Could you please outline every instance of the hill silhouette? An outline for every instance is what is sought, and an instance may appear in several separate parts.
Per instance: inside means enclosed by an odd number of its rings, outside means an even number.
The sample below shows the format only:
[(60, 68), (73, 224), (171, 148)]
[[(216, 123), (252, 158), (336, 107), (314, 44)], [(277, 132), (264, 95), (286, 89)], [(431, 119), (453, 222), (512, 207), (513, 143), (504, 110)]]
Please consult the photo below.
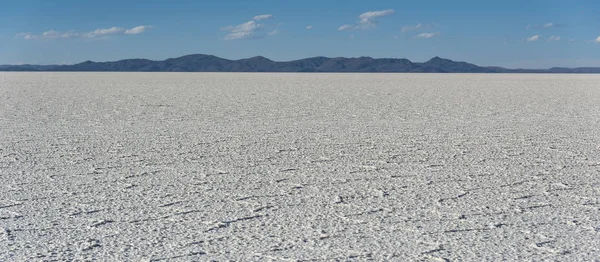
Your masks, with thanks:
[(6, 65), (0, 66), (0, 71), (77, 71), (88, 72), (92, 71), (113, 72), (387, 72), (410, 73), (600, 73), (600, 67), (589, 67), (573, 68), (555, 67), (548, 69), (509, 69), (501, 67), (484, 67), (469, 63), (436, 57), (422, 63), (412, 62), (408, 59), (396, 58), (378, 58), (366, 57), (348, 58), (340, 57), (330, 58), (321, 56), (289, 61), (276, 61), (260, 56), (236, 60), (231, 60), (204, 54), (194, 54), (158, 61), (144, 59), (130, 59), (108, 62), (98, 62), (88, 61), (71, 65)]

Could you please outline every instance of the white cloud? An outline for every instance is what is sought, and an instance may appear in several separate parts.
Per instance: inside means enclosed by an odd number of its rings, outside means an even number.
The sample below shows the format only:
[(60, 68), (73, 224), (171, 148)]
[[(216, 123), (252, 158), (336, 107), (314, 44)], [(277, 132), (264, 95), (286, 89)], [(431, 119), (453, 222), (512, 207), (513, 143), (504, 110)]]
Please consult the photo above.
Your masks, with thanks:
[(135, 35), (136, 34), (140, 34), (144, 32), (148, 29), (152, 27), (151, 26), (147, 26), (143, 25), (141, 26), (134, 27), (130, 29), (129, 29), (124, 32), (126, 34), (131, 34)]
[(255, 22), (257, 21), (252, 20), (236, 26), (230, 26), (223, 29), (231, 32), (227, 35), (226, 35), (224, 39), (227, 40), (243, 39), (252, 37), (256, 32), (260, 26), (262, 25)]
[(258, 21), (265, 20), (273, 18), (273, 15), (269, 14), (264, 14), (262, 15), (258, 15), (253, 17), (253, 20)]
[(22, 38), (28, 40), (35, 39), (36, 36), (31, 34), (32, 33), (20, 33), (16, 35), (16, 38)]
[(73, 32), (65, 32), (67, 33), (62, 33), (60, 36), (60, 38), (70, 38), (79, 37), (80, 35), (79, 33)]
[[(264, 30), (259, 30), (267, 25), (258, 22), (261, 21), (266, 20), (274, 18), (272, 15), (269, 14), (265, 15), (259, 15), (255, 16), (252, 20), (246, 22), (235, 26), (228, 26), (221, 29), (229, 32), (224, 38), (224, 40), (233, 40), (241, 39), (260, 38), (265, 36)], [(279, 33), (277, 28), (280, 24), (274, 29), (265, 34), (268, 36), (273, 36)]]
[(534, 25), (529, 25), (525, 28), (528, 29), (547, 29), (559, 27), (563, 26), (562, 24), (552, 23), (554, 22), (549, 22), (549, 23)]
[(51, 39), (61, 39), (76, 37), (80, 35), (77, 33), (69, 32), (61, 33), (57, 31), (53, 30), (49, 30), (49, 31), (44, 32), (39, 36), (34, 36), (38, 38)]
[(48, 38), (52, 39), (59, 38), (60, 36), (59, 32), (58, 32), (54, 30), (50, 30), (50, 31), (43, 32), (41, 36), (44, 38)]
[(311, 25), (309, 25), (305, 28), (308, 30), (314, 29), (313, 28), (313, 26)]
[(417, 38), (421, 38), (428, 39), (433, 37), (437, 35), (437, 33), (422, 33), (415, 36)]
[(32, 40), (40, 38), (38, 37), (40, 36), (36, 35), (30, 33), (20, 33), (16, 35), (15, 38), (22, 38), (26, 40)]
[(352, 29), (352, 26), (348, 25), (343, 25), (339, 27), (338, 30), (338, 31), (342, 31)]
[(387, 16), (393, 14), (395, 11), (391, 9), (387, 9), (387, 10), (376, 11), (372, 11), (364, 13), (359, 16), (360, 21), (359, 22), (359, 26), (357, 26), (361, 29), (366, 29), (371, 28), (376, 26), (376, 19), (379, 17)]
[(39, 35), (35, 35), (30, 33), (21, 33), (17, 35), (17, 37), (21, 37), (26, 40), (43, 39), (63, 39), (77, 37), (80, 35), (77, 33), (71, 32), (67, 32), (63, 33), (53, 30), (48, 30), (50, 31), (46, 31)]
[(377, 26), (377, 18), (387, 16), (393, 14), (395, 11), (391, 9), (386, 9), (388, 10), (372, 11), (366, 12), (358, 16), (358, 21), (356, 25), (355, 26), (347, 25), (343, 25), (338, 28), (338, 31), (340, 31), (352, 29), (364, 29), (362, 30), (373, 28)]
[(122, 33), (125, 32), (125, 29), (118, 27), (111, 27), (113, 28), (103, 29), (105, 28), (97, 29), (95, 30), (84, 34), (83, 36), (88, 38), (92, 38), (109, 35)]
[(592, 40), (594, 43), (600, 44), (600, 37), (599, 35), (596, 39)]
[(527, 38), (526, 41), (529, 42), (533, 42), (537, 41), (542, 37), (539, 35), (534, 35), (532, 36)]
[(120, 27), (102, 28), (94, 30), (89, 32), (81, 33), (69, 31), (67, 32), (61, 32), (53, 30), (46, 31), (38, 35), (33, 34), (29, 33), (21, 33), (16, 36), (20, 37), (26, 40), (43, 39), (57, 39), (80, 38), (94, 38), (111, 35), (124, 34), (139, 34), (152, 27), (148, 26), (138, 26), (127, 30)]
[(561, 37), (559, 36), (551, 36), (546, 40), (549, 41), (560, 41)]

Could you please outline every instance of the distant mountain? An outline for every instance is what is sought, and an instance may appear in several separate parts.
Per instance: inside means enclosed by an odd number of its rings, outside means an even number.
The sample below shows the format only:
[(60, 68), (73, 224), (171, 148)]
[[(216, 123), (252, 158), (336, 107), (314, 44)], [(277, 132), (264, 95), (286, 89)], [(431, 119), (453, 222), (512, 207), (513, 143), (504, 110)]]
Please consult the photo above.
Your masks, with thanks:
[(139, 71), (139, 69), (152, 64), (156, 62), (150, 60), (144, 59), (128, 59), (114, 62), (100, 62), (86, 61), (78, 64), (72, 65), (65, 65), (54, 67), (44, 71), (122, 71), (124, 72)]
[(600, 67), (592, 67), (570, 68), (555, 67), (548, 69), (511, 69), (490, 66), (484, 67), (465, 62), (459, 62), (442, 58), (436, 56), (428, 61), (421, 63), (412, 62), (407, 59), (362, 57), (354, 58), (335, 57), (337, 58), (315, 57), (283, 62), (274, 61), (261, 56), (236, 60), (229, 60), (210, 55), (200, 54), (193, 54), (175, 58), (171, 58), (161, 61), (156, 61), (145, 59), (129, 59), (111, 62), (99, 62), (87, 61), (72, 65), (0, 65), (0, 71), (77, 71), (132, 72), (391, 72), (414, 73), (600, 73)]
[(57, 65), (36, 65), (24, 64), (22, 65), (0, 65), (0, 71), (42, 71), (57, 67)]
[(448, 59), (444, 59), (436, 56), (428, 61), (420, 64), (418, 68), (412, 71), (415, 72), (424, 72), (447, 73), (494, 73), (495, 71), (485, 67), (480, 67), (473, 64), (468, 63), (464, 62), (456, 62)]

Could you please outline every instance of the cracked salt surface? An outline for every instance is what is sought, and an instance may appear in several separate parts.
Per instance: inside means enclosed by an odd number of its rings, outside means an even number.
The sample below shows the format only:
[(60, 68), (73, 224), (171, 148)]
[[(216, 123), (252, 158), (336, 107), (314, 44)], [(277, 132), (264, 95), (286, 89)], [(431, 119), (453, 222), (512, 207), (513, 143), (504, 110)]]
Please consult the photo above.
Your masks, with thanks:
[(139, 261), (246, 260), (386, 260), (437, 261), (542, 260), (595, 260), (600, 253), (600, 75), (342, 74), (112, 73), (0, 73), (0, 261), (47, 260), (135, 260)]

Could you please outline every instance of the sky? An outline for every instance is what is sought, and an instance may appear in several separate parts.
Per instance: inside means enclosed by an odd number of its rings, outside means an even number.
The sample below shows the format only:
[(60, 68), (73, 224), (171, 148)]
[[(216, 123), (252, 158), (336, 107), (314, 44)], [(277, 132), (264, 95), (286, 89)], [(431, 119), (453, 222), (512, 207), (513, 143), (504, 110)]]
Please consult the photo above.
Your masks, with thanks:
[(210, 54), (229, 59), (247, 58), (261, 55), (276, 61), (285, 61), (315, 56), (344, 57), (406, 58), (416, 62), (426, 61), (435, 56), (487, 66), (501, 66), (513, 68), (534, 68), (594, 66), (600, 67), (600, 0), (431, 0), (413, 1), (391, 0), (301, 0), (174, 0), (170, 1), (152, 0), (87, 1), (77, 0), (7, 0), (0, 3), (0, 64), (72, 64), (88, 60), (97, 61), (112, 61), (131, 58), (144, 58), (158, 60), (190, 54)]

